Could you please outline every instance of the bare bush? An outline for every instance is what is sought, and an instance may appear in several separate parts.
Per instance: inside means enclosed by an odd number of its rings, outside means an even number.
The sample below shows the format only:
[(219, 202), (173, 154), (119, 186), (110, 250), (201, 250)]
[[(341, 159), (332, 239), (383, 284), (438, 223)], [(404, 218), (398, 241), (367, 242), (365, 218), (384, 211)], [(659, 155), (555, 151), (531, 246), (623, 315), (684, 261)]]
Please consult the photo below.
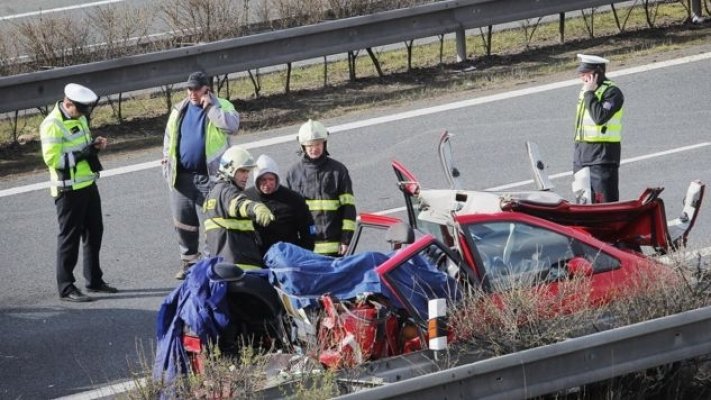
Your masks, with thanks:
[(257, 391), (264, 388), (266, 384), (267, 368), (273, 354), (259, 354), (246, 345), (240, 356), (234, 357), (223, 356), (217, 347), (211, 345), (203, 362), (204, 370), (199, 374), (178, 375), (173, 382), (167, 384), (149, 378), (137, 385), (137, 389), (129, 393), (128, 397), (132, 399), (167, 398), (183, 399), (187, 398), (219, 400), (223, 399), (250, 398)]
[(19, 54), (16, 40), (10, 40), (16, 37), (12, 29), (5, 28), (0, 30), (0, 76), (6, 76), (22, 72), (22, 67), (19, 63)]
[[(558, 342), (568, 338), (666, 316), (711, 305), (711, 279), (708, 273), (700, 268), (690, 267), (687, 262), (668, 266), (641, 266), (633, 271), (618, 275), (618, 279), (628, 280), (623, 289), (610, 291), (605, 298), (591, 297), (592, 281), (590, 277), (575, 277), (552, 283), (552, 287), (527, 279), (502, 280), (494, 285), (494, 293), (472, 288), (451, 315), (451, 320), (456, 340), (465, 350), (495, 356)], [(577, 399), (609, 399), (648, 398), (662, 394), (659, 398), (682, 399), (692, 395), (696, 398), (705, 398), (711, 391), (711, 364), (705, 359), (691, 359), (638, 372), (581, 388)]]
[(271, 0), (265, 3), (270, 3), (271, 15), (271, 25), (273, 29), (282, 29), (296, 26), (312, 24), (319, 22), (323, 18), (324, 12), (324, 4), (322, 0)]
[(110, 59), (133, 54), (138, 54), (149, 41), (149, 28), (153, 23), (153, 16), (148, 7), (138, 7), (122, 4), (97, 7), (88, 15), (101, 43), (100, 48), (104, 58)]
[(569, 337), (578, 336), (583, 332), (590, 332), (596, 329), (590, 322), (597, 320), (602, 314), (601, 310), (592, 306), (590, 295), (591, 280), (587, 277), (577, 276), (571, 279), (559, 282), (552, 286), (535, 284), (530, 278), (521, 277), (517, 278), (509, 277), (493, 284), (494, 294), (479, 288), (470, 288), (453, 313), (451, 319), (457, 342), (492, 355), (501, 355), (534, 347), (555, 343)]
[(173, 34), (176, 46), (198, 42), (209, 42), (240, 36), (242, 22), (246, 17), (242, 15), (240, 4), (237, 0), (183, 0), (173, 1), (165, 0), (158, 4), (159, 17), (168, 25)]
[(66, 66), (91, 61), (91, 53), (88, 47), (89, 25), (76, 23), (67, 17), (62, 16), (54, 17), (40, 15), (36, 18), (25, 19), (16, 24), (19, 40), (23, 47), (19, 50), (28, 55), (36, 64), (39, 69), (44, 68)]

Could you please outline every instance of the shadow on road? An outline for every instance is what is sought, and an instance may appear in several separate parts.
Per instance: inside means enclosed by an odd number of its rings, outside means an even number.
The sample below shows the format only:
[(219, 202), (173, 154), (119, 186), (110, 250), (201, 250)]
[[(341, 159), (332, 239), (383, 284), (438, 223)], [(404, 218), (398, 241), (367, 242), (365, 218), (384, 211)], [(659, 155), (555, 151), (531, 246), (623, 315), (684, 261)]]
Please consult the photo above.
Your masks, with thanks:
[[(5, 309), (0, 312), (0, 366), (3, 375), (0, 381), (0, 398), (13, 399), (49, 399), (78, 393), (114, 382), (121, 381), (147, 370), (145, 364), (151, 365), (154, 357), (154, 338), (156, 311), (124, 309), (81, 309), (57, 308), (39, 308)], [(145, 289), (132, 292), (144, 292), (149, 296), (163, 296), (168, 293), (168, 289)]]

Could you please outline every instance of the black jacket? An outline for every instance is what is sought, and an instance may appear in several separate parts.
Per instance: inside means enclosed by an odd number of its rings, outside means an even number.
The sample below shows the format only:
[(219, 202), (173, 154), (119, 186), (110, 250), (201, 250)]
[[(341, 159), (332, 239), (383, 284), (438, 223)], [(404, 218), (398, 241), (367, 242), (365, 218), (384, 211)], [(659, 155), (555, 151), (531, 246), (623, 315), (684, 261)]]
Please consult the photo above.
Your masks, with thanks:
[(272, 244), (281, 241), (288, 242), (309, 250), (314, 250), (314, 240), (312, 229), (315, 229), (313, 219), (308, 207), (303, 197), (296, 192), (279, 184), (278, 190), (270, 194), (261, 193), (256, 187), (248, 188), (244, 193), (248, 199), (264, 203), (274, 214), (275, 220), (266, 227), (255, 225), (256, 231), (260, 239), (260, 248), (263, 256)]
[[(353, 194), (352, 185), (348, 170), (343, 164), (325, 155), (313, 161), (304, 155), (301, 160), (292, 166), (286, 176), (285, 185), (303, 196), (306, 200), (313, 217), (316, 227), (315, 242), (315, 249), (317, 253), (333, 255), (337, 254), (337, 244), (349, 244), (353, 235), (356, 216), (355, 200)], [(321, 249), (330, 249), (325, 252)]]
[(250, 215), (253, 202), (246, 197), (240, 188), (231, 181), (219, 180), (210, 191), (203, 205), (203, 211), (205, 215), (205, 229), (208, 248), (212, 256), (221, 256), (228, 262), (249, 267), (263, 267), (263, 263), (257, 242), (257, 238)]

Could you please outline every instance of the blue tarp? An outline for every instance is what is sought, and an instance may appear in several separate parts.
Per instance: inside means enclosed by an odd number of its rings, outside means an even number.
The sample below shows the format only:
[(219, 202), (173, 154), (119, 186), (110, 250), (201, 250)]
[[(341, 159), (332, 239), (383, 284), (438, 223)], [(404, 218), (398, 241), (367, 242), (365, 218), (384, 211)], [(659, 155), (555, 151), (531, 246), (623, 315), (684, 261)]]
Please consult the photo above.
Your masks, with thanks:
[(159, 311), (157, 319), (156, 334), (157, 345), (153, 376), (156, 381), (168, 384), (174, 380), (176, 375), (189, 371), (189, 362), (181, 341), (184, 325), (189, 325), (192, 331), (201, 338), (202, 343), (215, 343), (219, 333), (229, 322), (229, 314), (226, 300), (227, 290), (227, 283), (212, 281), (220, 278), (213, 275), (212, 266), (221, 261), (221, 256), (200, 261), (191, 268), (184, 281), (164, 299)]
[[(321, 295), (328, 293), (333, 297), (340, 300), (352, 299), (365, 292), (381, 294), (387, 298), (394, 307), (404, 308), (396, 296), (381, 280), (374, 268), (389, 259), (388, 255), (376, 252), (367, 252), (341, 258), (336, 258), (319, 255), (291, 244), (278, 242), (269, 249), (264, 258), (265, 264), (272, 272), (272, 284), (277, 285), (290, 296), (295, 307), (300, 308), (317, 305), (316, 301)], [(427, 320), (427, 303), (429, 299), (440, 298), (452, 298), (456, 295), (457, 283), (418, 256), (388, 273), (389, 280), (396, 286), (396, 290), (406, 299), (423, 320)]]

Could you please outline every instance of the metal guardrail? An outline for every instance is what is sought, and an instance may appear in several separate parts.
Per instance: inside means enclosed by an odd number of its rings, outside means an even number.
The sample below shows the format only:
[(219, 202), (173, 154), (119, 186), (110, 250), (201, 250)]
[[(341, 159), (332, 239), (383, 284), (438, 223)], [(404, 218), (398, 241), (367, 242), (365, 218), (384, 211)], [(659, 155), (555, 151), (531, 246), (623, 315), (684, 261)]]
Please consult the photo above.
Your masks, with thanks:
[(380, 387), (338, 397), (339, 400), (400, 399), (415, 400), (424, 400), (448, 398), (495, 399), (523, 399), (542, 395), (622, 375), (711, 353), (711, 306), (654, 320), (648, 321), (521, 352), (484, 360), (461, 366), (388, 384)]
[(202, 69), (211, 76), (232, 73), (389, 44), (474, 28), (506, 23), (621, 2), (626, 0), (474, 0), (449, 0), (431, 4), (304, 26), (159, 52), (0, 78), (0, 89), (4, 93), (0, 100), (0, 112), (4, 112), (41, 107), (56, 101), (60, 97), (65, 83), (74, 82), (85, 84), (103, 96), (183, 82), (191, 71)]

